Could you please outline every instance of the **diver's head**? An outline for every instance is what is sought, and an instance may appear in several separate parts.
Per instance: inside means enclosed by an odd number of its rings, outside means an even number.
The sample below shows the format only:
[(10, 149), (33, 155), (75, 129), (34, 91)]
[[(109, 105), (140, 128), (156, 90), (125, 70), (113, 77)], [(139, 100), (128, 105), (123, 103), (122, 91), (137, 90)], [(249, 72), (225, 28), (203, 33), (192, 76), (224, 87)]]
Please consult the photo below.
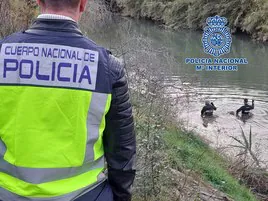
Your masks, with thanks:
[(244, 100), (244, 104), (248, 104), (248, 99), (246, 97)]
[(210, 103), (207, 99), (205, 102), (205, 105), (210, 105)]

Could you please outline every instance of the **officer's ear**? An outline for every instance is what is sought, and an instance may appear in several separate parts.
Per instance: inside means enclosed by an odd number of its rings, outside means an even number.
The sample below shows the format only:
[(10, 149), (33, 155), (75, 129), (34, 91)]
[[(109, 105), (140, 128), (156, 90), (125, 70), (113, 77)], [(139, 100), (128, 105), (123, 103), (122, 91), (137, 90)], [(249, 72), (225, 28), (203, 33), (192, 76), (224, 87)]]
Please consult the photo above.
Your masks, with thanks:
[(88, 0), (81, 0), (80, 5), (80, 9), (79, 7), (80, 11), (80, 12), (84, 12), (86, 8), (86, 3), (87, 5)]
[(45, 7), (44, 0), (36, 0), (37, 3), (41, 11), (42, 13)]
[(44, 5), (43, 4), (42, 0), (36, 0), (37, 4), (40, 6)]

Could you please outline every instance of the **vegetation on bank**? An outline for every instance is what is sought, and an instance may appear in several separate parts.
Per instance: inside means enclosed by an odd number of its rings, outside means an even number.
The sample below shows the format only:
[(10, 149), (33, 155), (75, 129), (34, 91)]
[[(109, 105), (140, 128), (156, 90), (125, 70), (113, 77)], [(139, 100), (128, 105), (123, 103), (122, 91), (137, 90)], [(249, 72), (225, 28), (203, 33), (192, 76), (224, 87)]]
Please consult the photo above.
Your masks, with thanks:
[(133, 17), (150, 19), (161, 23), (168, 27), (176, 30), (182, 28), (200, 30), (206, 25), (206, 17), (217, 15), (228, 17), (229, 25), (233, 33), (240, 32), (244, 32), (250, 35), (254, 39), (261, 41), (268, 41), (268, 0), (215, 0), (211, 1), (205, 0), (137, 0), (106, 0), (109, 6), (115, 11), (121, 12), (124, 15)]
[(32, 0), (0, 0), (0, 38), (2, 38), (20, 30), (26, 29), (33, 19), (37, 14), (38, 11), (36, 2)]
[[(228, 201), (256, 201), (258, 200), (248, 187), (244, 186), (243, 182), (232, 176), (229, 171), (230, 162), (210, 147), (198, 136), (191, 132), (183, 131), (181, 128), (175, 127), (174, 122), (159, 125), (160, 122), (154, 122), (154, 114), (149, 126), (147, 120), (146, 115), (152, 115), (152, 113), (143, 113), (144, 119), (135, 118), (137, 123), (138, 151), (138, 171), (134, 189), (134, 194), (133, 201), (194, 201), (208, 200), (215, 201), (221, 200)], [(134, 103), (134, 109), (137, 110), (136, 106)], [(148, 108), (144, 109), (148, 111)]]
[(182, 169), (188, 169), (200, 176), (204, 180), (208, 182), (218, 189), (223, 192), (227, 195), (232, 199), (236, 201), (256, 201), (256, 199), (250, 191), (244, 186), (240, 184), (228, 171), (228, 162), (221, 156), (200, 139), (200, 138), (192, 133), (188, 132), (184, 132), (180, 130), (176, 129), (170, 129), (164, 137), (166, 143), (168, 148), (167, 151), (171, 162), (173, 162), (172, 167)]

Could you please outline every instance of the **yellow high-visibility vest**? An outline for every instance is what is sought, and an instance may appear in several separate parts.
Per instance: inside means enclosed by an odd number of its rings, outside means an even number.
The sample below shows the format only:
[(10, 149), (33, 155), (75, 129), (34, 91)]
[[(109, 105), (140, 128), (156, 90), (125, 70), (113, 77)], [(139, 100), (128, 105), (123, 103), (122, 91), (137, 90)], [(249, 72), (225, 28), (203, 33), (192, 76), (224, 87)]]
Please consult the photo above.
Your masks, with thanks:
[[(104, 154), (102, 137), (105, 126), (105, 116), (110, 107), (111, 99), (111, 93), (100, 93), (93, 90), (96, 83), (99, 62), (98, 57), (98, 52), (80, 48), (43, 44), (24, 44), (14, 43), (2, 45), (0, 57), (0, 69), (1, 73), (0, 82), (0, 193), (5, 192), (7, 196), (12, 194), (25, 197), (29, 200), (65, 200), (69, 197), (74, 197), (91, 188), (105, 179), (103, 174), (104, 166)], [(18, 50), (21, 46), (23, 51), (20, 56)], [(54, 52), (51, 59), (48, 51)], [(65, 53), (65, 58), (60, 57)], [(72, 55), (72, 59), (66, 58)], [(81, 56), (82, 60), (77, 56)]]

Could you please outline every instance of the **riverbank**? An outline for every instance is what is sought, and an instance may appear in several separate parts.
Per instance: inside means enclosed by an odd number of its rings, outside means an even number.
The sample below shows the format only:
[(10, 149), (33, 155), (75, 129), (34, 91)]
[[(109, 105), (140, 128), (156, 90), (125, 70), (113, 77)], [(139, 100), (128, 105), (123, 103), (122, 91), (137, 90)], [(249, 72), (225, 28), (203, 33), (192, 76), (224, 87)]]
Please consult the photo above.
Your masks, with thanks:
[(230, 162), (225, 159), (219, 154), (214, 150), (209, 147), (206, 143), (197, 136), (192, 133), (188, 132), (184, 132), (180, 130), (174, 128), (169, 131), (165, 137), (165, 140), (169, 148), (168, 151), (169, 155), (174, 167), (190, 170), (191, 173), (200, 176), (199, 180), (200, 179), (210, 184), (215, 188), (224, 193), (228, 199), (238, 201), (253, 201), (257, 200), (253, 195), (248, 188), (238, 182), (238, 180), (233, 177), (228, 170), (228, 166), (230, 166)]
[[(134, 104), (135, 117), (138, 141), (138, 163), (137, 167), (138, 171), (134, 189), (134, 201), (154, 201), (159, 200), (164, 201), (183, 200), (181, 201), (204, 200), (216, 201), (220, 200), (227, 201), (255, 201), (263, 199), (257, 199), (253, 193), (246, 185), (247, 184), (242, 178), (234, 177), (230, 171), (233, 164), (229, 160), (209, 146), (204, 140), (194, 133), (183, 130), (182, 125), (175, 126), (179, 122), (167, 120), (169, 115), (168, 113), (163, 119), (155, 119), (156, 115), (155, 111), (159, 103), (154, 102), (146, 108), (141, 108), (135, 99)], [(241, 168), (241, 174), (244, 170), (240, 166), (235, 168)], [(145, 112), (140, 113), (140, 109)]]
[(129, 0), (106, 0), (107, 3), (114, 12), (118, 12), (125, 16), (129, 16), (137, 18), (145, 18), (161, 24), (165, 27), (170, 28), (175, 30), (182, 29), (203, 30), (204, 26), (206, 26), (206, 21), (207, 17), (217, 15), (223, 16), (227, 18), (229, 22), (228, 26), (231, 28), (233, 34), (237, 34), (244, 33), (250, 36), (254, 40), (264, 42), (268, 42), (268, 1), (264, 0), (237, 0), (229, 1), (217, 0), (213, 1), (201, 0), (170, 0), (168, 1), (164, 0), (160, 1), (156, 0), (139, 0), (135, 1)]
[[(226, 157), (209, 146), (205, 141), (196, 134), (187, 131), (180, 127), (172, 125), (177, 122), (162, 123), (154, 121), (154, 109), (148, 114), (143, 113), (143, 120), (136, 118), (140, 115), (135, 115), (136, 126), (139, 145), (138, 154), (138, 170), (137, 177), (134, 188), (134, 196), (133, 201), (154, 201), (158, 200), (165, 201), (180, 200), (184, 201), (201, 200), (208, 201), (206, 200), (216, 201), (220, 200), (225, 201), (254, 201), (261, 200), (266, 201), (267, 197), (267, 174), (263, 172), (261, 178), (257, 176), (259, 174), (254, 170), (248, 175), (243, 175), (251, 168), (246, 168), (240, 164), (233, 169), (234, 163)], [(150, 122), (145, 122), (149, 119), (147, 115), (153, 116)], [(239, 175), (236, 175), (235, 169), (239, 171)], [(134, 110), (137, 111), (136, 105), (134, 102)], [(163, 128), (163, 124), (167, 125)]]

